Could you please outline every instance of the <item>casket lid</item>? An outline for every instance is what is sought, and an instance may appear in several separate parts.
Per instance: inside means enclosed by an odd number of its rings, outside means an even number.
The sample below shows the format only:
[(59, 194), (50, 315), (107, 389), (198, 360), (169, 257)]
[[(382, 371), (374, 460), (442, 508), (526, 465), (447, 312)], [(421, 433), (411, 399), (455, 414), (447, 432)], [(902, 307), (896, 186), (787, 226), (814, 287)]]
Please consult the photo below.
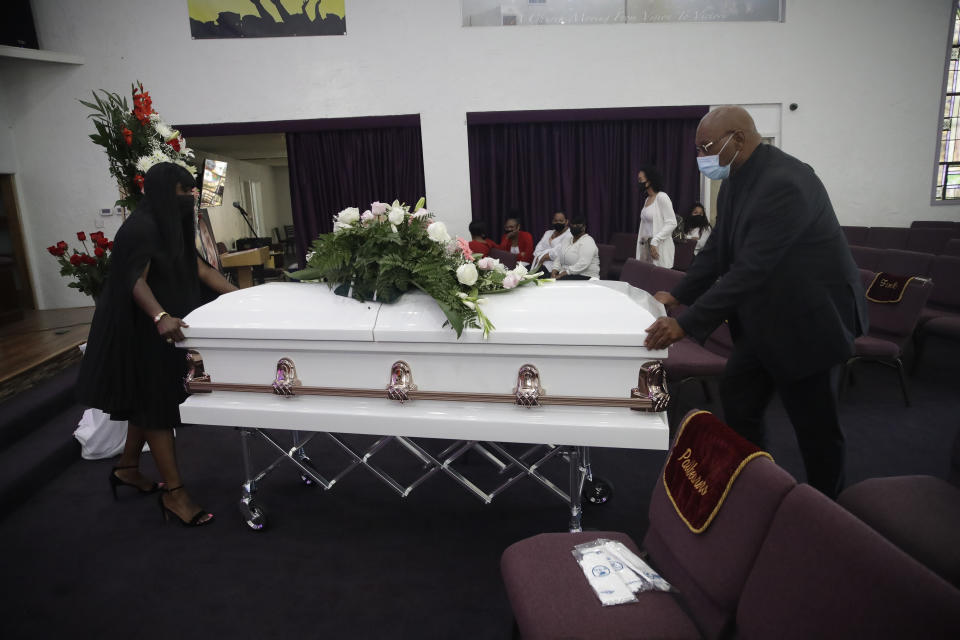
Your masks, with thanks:
[(446, 320), (442, 311), (427, 295), (420, 292), (406, 294), (395, 303), (382, 306), (374, 332), (376, 342), (446, 342), (537, 345), (643, 346), (646, 328), (658, 317), (664, 315), (663, 307), (645, 292), (620, 281), (559, 281), (540, 285), (531, 284), (507, 293), (488, 295), (481, 308), (496, 327), (487, 340), (479, 329), (465, 329), (459, 340), (449, 326), (441, 327)]
[(645, 292), (618, 281), (573, 281), (528, 285), (507, 293), (487, 296), (482, 308), (496, 328), (485, 341), (479, 329), (467, 328), (459, 339), (434, 300), (422, 292), (409, 292), (393, 303), (363, 302), (337, 295), (324, 283), (272, 283), (233, 292), (195, 310), (184, 319), (191, 326), (183, 331), (188, 338), (235, 338), (333, 341), (445, 343), (642, 347), (646, 329), (656, 318), (664, 314), (663, 307)]
[(381, 304), (374, 302), (363, 303), (335, 294), (327, 285), (282, 282), (241, 289), (221, 296), (216, 300), (194, 310), (184, 320), (190, 327), (183, 331), (188, 338), (256, 338), (298, 340), (334, 340), (372, 342), (374, 338), (374, 328)]

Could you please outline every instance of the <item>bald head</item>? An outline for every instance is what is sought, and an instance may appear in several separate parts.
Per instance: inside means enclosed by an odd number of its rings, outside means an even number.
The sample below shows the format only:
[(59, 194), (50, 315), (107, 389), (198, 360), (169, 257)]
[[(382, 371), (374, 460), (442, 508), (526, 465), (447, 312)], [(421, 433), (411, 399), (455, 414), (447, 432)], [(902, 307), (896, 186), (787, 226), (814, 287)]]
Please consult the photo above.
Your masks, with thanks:
[(696, 143), (699, 149), (709, 144), (707, 155), (721, 153), (720, 165), (730, 164), (732, 172), (740, 167), (750, 156), (761, 141), (761, 137), (751, 116), (744, 108), (737, 106), (723, 106), (711, 111), (702, 118), (696, 132)]

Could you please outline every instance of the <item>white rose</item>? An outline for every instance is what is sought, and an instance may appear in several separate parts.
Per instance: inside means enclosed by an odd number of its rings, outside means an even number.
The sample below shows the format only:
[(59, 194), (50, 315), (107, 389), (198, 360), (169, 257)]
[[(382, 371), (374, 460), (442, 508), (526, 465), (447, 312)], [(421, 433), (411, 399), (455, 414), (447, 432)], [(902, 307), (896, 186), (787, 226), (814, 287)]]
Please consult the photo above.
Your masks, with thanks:
[(350, 225), (354, 224), (360, 220), (360, 213), (358, 208), (354, 207), (343, 209), (338, 215), (337, 221), (346, 225)]
[(502, 273), (506, 273), (509, 271), (508, 270), (504, 264), (498, 260), (495, 259), (495, 261), (494, 270)]
[(515, 274), (519, 280), (526, 276), (528, 272), (525, 266), (520, 264), (516, 264), (518, 265), (513, 269), (511, 273)]
[(404, 220), (405, 216), (405, 212), (403, 208), (399, 207), (392, 207), (389, 211), (388, 216), (388, 220), (391, 224), (396, 225), (401, 224)]
[(457, 269), (456, 274), (459, 282), (467, 286), (471, 286), (477, 282), (479, 275), (476, 266), (472, 263), (468, 263), (463, 265), (462, 265)]
[(514, 288), (518, 285), (521, 278), (514, 273), (510, 273), (503, 279), (502, 286), (506, 289), (510, 289)]
[(438, 221), (430, 224), (427, 229), (427, 232), (430, 239), (436, 242), (445, 244), (450, 242), (451, 238), (447, 231), (444, 223)]

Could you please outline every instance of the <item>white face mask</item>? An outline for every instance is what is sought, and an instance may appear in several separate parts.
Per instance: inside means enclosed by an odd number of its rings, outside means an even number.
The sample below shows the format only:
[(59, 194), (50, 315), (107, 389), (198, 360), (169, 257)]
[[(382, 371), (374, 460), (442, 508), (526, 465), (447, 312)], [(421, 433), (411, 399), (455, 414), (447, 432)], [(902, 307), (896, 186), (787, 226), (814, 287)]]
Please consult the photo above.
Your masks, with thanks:
[(739, 149), (728, 164), (721, 166), (719, 163), (719, 157), (723, 150), (732, 138), (733, 133), (732, 131), (727, 140), (720, 149), (717, 154), (713, 155), (698, 157), (697, 159), (698, 167), (701, 173), (711, 180), (722, 180), (728, 178), (730, 173), (730, 166), (739, 153)]

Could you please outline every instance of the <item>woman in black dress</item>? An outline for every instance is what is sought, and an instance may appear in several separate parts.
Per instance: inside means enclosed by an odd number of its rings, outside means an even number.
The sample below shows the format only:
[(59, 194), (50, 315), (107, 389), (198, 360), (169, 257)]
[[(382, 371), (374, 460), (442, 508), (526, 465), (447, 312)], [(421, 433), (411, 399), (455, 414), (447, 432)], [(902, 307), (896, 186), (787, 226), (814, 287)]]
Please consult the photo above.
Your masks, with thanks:
[[(115, 498), (117, 486), (131, 486), (146, 494), (162, 489), (159, 501), (165, 519), (174, 514), (183, 524), (196, 526), (209, 523), (214, 517), (195, 504), (183, 486), (176, 461), (173, 428), (180, 426), (179, 404), (187, 397), (182, 384), (187, 370), (186, 352), (173, 344), (183, 339), (181, 318), (201, 304), (205, 297), (236, 290), (219, 272), (200, 259), (195, 248), (193, 178), (187, 170), (173, 163), (161, 163), (151, 168), (145, 175), (143, 200), (118, 231), (114, 241), (110, 273), (95, 312), (77, 386), (80, 401), (109, 413), (114, 420), (128, 420), (128, 431), (124, 450), (109, 479)], [(160, 486), (139, 473), (139, 457), (146, 441), (166, 485)]]

